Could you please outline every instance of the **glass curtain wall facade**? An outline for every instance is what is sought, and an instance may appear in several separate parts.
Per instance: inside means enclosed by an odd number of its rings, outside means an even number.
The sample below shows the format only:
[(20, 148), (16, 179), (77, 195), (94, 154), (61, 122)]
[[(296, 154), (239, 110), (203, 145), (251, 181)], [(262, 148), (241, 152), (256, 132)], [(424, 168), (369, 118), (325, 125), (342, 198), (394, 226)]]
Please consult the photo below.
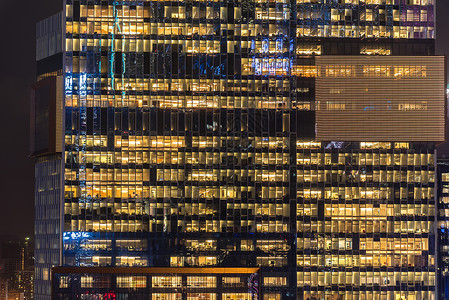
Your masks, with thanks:
[(449, 162), (445, 159), (439, 158), (438, 161), (438, 225), (438, 291), (440, 299), (449, 299), (449, 235), (448, 231), (449, 219), (448, 220), (449, 212)]
[(60, 267), (53, 270), (53, 286), (56, 291), (55, 299), (67, 299), (74, 295), (80, 295), (82, 299), (125, 299), (180, 300), (185, 299), (194, 300), (198, 299), (211, 300), (221, 299), (226, 300), (247, 300), (258, 299), (258, 268), (220, 268), (214, 269), (206, 268), (143, 268), (134, 272), (129, 269), (111, 268), (82, 268)]
[(61, 206), (61, 160), (60, 156), (42, 158), (37, 161), (35, 167), (36, 187), (35, 198), (36, 207), (35, 220), (36, 225), (35, 232), (36, 243), (35, 250), (35, 278), (34, 283), (35, 287), (34, 294), (37, 299), (48, 299), (51, 295), (51, 267), (60, 265), (60, 259), (61, 247), (60, 242), (61, 238), (60, 217)]
[[(213, 1), (109, 1), (65, 0), (66, 28), (64, 64), (65, 123), (64, 163), (65, 169), (64, 203), (63, 264), (68, 266), (125, 267), (260, 267), (260, 297), (267, 299), (435, 299), (435, 162), (433, 142), (424, 137), (411, 141), (372, 141), (368, 133), (366, 140), (333, 142), (316, 139), (316, 79), (322, 72), (316, 65), (316, 55), (432, 55), (434, 50), (434, 0), (407, 0), (273, 1), (269, 0)], [(413, 77), (424, 77), (423, 66), (402, 66), (398, 74)], [(328, 68), (330, 76), (345, 77), (339, 66)], [(421, 103), (407, 106), (406, 111), (424, 109)], [(395, 72), (393, 61), (388, 68)]]
[(64, 18), (62, 12), (36, 23), (36, 82), (32, 85), (30, 112), (30, 155), (35, 161), (35, 248), (34, 255), (35, 259), (34, 282), (34, 299), (41, 300), (47, 300), (51, 298), (51, 270), (53, 266), (61, 265), (62, 239), (63, 230), (61, 221), (63, 205), (62, 195), (64, 186), (62, 162), (63, 128), (63, 83), (62, 54), (64, 36), (62, 31)]

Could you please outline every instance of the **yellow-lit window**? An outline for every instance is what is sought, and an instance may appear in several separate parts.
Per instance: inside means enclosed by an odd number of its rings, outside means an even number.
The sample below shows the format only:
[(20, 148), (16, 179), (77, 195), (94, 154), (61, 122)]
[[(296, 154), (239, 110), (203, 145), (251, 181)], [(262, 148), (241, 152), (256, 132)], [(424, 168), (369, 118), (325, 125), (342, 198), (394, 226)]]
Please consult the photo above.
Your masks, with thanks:
[(287, 278), (285, 277), (264, 277), (264, 286), (286, 286), (287, 284)]
[(214, 293), (187, 293), (187, 300), (199, 300), (197, 299), (206, 300), (216, 300), (216, 294)]
[(152, 300), (181, 300), (182, 298), (182, 294), (180, 293), (152, 293)]
[(207, 288), (216, 287), (216, 277), (214, 276), (188, 276), (187, 279), (187, 287), (198, 288)]
[(147, 284), (147, 281), (146, 276), (117, 276), (117, 287), (120, 288), (146, 288)]
[(164, 288), (181, 287), (182, 283), (182, 277), (180, 276), (153, 276), (152, 279), (152, 287), (157, 288)]

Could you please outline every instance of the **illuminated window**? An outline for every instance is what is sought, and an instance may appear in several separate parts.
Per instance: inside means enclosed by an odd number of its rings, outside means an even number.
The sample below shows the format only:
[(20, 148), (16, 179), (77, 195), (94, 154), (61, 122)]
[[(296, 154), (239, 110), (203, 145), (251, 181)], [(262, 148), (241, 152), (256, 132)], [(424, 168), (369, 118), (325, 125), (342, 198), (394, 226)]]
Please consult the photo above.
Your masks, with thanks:
[(182, 298), (182, 294), (180, 293), (152, 293), (152, 300), (181, 300)]
[(269, 292), (271, 293), (264, 293), (263, 300), (281, 300), (281, 294), (279, 293), (275, 293)]
[(214, 293), (187, 293), (187, 300), (216, 300), (216, 294)]
[(223, 277), (222, 280), (222, 286), (225, 287), (245, 287), (247, 286), (247, 282), (243, 279), (240, 277)]
[(178, 256), (177, 256), (174, 256), (170, 257), (170, 266), (173, 267), (179, 267), (184, 266), (184, 259), (186, 258)]
[(187, 279), (187, 287), (197, 288), (201, 288), (216, 287), (216, 277), (214, 276), (188, 276)]
[(68, 288), (69, 286), (70, 280), (68, 276), (62, 276), (61, 275), (60, 280), (59, 288)]
[(389, 46), (376, 46), (368, 45), (364, 45), (361, 47), (360, 54), (367, 55), (391, 55), (391, 50)]
[(297, 143), (297, 148), (302, 149), (316, 149), (321, 147), (321, 143), (319, 142), (312, 142), (314, 141), (307, 142), (303, 142), (298, 140)]
[(111, 281), (109, 276), (101, 276), (97, 275), (95, 276), (81, 276), (81, 288), (110, 288)]
[(222, 299), (231, 300), (252, 300), (253, 298), (251, 294), (249, 293), (223, 293), (222, 295)]
[(398, 110), (402, 111), (423, 110), (427, 110), (427, 101), (422, 101), (419, 103), (402, 103), (398, 104)]
[(330, 101), (326, 101), (326, 109), (329, 110), (344, 110), (346, 109), (346, 105), (345, 103)]
[(145, 257), (125, 256), (117, 256), (116, 261), (116, 265), (119, 266), (147, 266), (148, 264), (147, 260)]
[(394, 148), (397, 149), (408, 149), (409, 147), (409, 143), (396, 143), (398, 142), (394, 143)]
[(177, 287), (181, 287), (182, 283), (182, 277), (180, 276), (153, 276), (152, 279), (152, 287), (157, 288), (166, 288)]
[(287, 278), (285, 277), (264, 277), (264, 286), (286, 286), (287, 284)]
[(213, 256), (187, 256), (189, 257), (185, 257), (185, 263), (191, 266), (208, 266), (216, 265), (217, 261), (217, 258)]
[(391, 149), (391, 143), (379, 142), (361, 142), (360, 144), (360, 148), (363, 149)]
[(117, 287), (120, 288), (146, 288), (147, 284), (146, 277), (144, 276), (117, 276)]

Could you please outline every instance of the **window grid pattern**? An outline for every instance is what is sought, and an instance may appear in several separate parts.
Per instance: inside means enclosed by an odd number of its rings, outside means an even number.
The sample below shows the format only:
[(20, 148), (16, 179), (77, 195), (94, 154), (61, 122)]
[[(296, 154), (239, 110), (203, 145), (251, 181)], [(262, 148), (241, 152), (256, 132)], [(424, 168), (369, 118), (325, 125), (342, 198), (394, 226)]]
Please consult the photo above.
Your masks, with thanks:
[[(333, 53), (320, 37), (353, 38), (351, 54), (376, 55), (394, 55), (401, 38), (433, 39), (433, 1), (342, 1), (334, 5), (318, 1), (275, 2), (269, 1), (245, 1), (233, 4), (215, 1), (164, 2), (160, 1), (116, 1), (108, 5), (66, 0), (65, 79), (65, 148), (64, 233), (89, 232), (89, 237), (64, 240), (64, 264), (79, 266), (234, 266), (260, 266), (273, 273), (263, 281), (271, 294), (296, 285), (299, 297), (348, 295), (352, 293), (401, 296), (405, 293), (432, 300), (436, 250), (431, 245), (434, 213), (433, 152), (406, 145), (404, 149), (394, 148), (393, 143), (385, 150), (368, 150), (359, 143), (315, 142), (315, 78), (320, 74), (313, 55)], [(379, 272), (386, 272), (387, 292), (369, 279)], [(124, 277), (122, 288), (147, 288), (147, 279), (131, 282)], [(187, 299), (215, 299), (216, 292), (187, 293)], [(329, 70), (328, 76), (352, 76), (353, 68), (341, 71)], [(357, 38), (381, 38), (369, 48)], [(367, 290), (353, 291), (356, 276)], [(328, 278), (327, 269), (338, 270), (338, 279)], [(318, 254), (318, 243), (324, 244), (324, 254)], [(338, 110), (340, 106), (329, 102), (329, 109)], [(281, 271), (286, 265), (293, 266), (291, 272)], [(409, 214), (409, 203), (418, 207)], [(380, 214), (382, 209), (396, 215)]]
[[(148, 274), (123, 275), (122, 273), (117, 274), (96, 274), (85, 271), (89, 273), (82, 275), (53, 273), (53, 285), (55, 289), (54, 297), (58, 299), (75, 295), (81, 298), (88, 297), (87, 295), (95, 295), (97, 288), (111, 294), (102, 294), (119, 297), (123, 296), (143, 298), (157, 300), (203, 299), (217, 299), (218, 294), (221, 299), (233, 300), (231, 299), (258, 300), (257, 290), (253, 288), (258, 285), (258, 274), (228, 274), (224, 275), (198, 274), (181, 275), (179, 274), (156, 274), (152, 275)], [(217, 282), (229, 282), (229, 278), (241, 280), (244, 285), (222, 286), (217, 285)], [(152, 282), (151, 286), (146, 284)]]

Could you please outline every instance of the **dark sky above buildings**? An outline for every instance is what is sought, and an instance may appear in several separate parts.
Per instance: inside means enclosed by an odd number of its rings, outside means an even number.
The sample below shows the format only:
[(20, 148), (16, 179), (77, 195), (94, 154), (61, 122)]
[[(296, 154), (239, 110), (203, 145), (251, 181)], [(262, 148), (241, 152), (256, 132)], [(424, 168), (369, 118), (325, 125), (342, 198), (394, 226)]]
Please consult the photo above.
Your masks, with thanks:
[[(11, 234), (22, 237), (33, 234), (34, 228), (34, 171), (33, 162), (29, 157), (29, 103), (30, 87), (35, 79), (35, 23), (40, 20), (52, 15), (61, 10), (63, 0), (26, 0), (22, 1), (1, 1), (0, 12), (0, 28), (2, 28), (2, 38), (0, 44), (0, 123), (1, 127), (0, 144), (0, 235)], [(437, 0), (437, 54), (449, 54), (449, 0)]]
[(0, 28), (2, 28), (2, 37), (0, 43), (0, 121), (1, 128), (0, 137), (0, 234), (10, 234), (22, 236), (32, 235), (34, 231), (34, 171), (33, 162), (29, 157), (29, 104), (30, 86), (35, 80), (35, 23), (62, 10), (62, 0), (42, 0), (6, 1), (2, 0), (0, 6)]

